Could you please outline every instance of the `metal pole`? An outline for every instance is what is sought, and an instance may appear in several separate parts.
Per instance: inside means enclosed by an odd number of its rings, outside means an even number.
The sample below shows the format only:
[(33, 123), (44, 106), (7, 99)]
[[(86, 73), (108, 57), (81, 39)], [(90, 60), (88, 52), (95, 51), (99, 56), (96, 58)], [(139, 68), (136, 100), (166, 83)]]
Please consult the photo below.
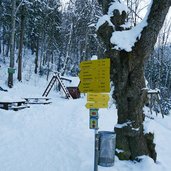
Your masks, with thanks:
[(94, 155), (94, 171), (98, 171), (98, 165), (99, 151), (99, 136), (98, 131), (99, 130), (95, 129), (95, 146), (94, 150), (95, 148)]

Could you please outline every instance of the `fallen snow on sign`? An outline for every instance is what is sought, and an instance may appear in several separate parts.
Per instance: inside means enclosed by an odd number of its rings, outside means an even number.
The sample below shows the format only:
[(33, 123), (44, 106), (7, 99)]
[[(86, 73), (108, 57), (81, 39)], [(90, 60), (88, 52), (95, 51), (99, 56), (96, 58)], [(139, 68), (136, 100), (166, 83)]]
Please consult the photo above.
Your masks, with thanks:
[(110, 40), (111, 43), (115, 45), (114, 48), (115, 49), (120, 50), (124, 50), (128, 52), (132, 51), (132, 47), (134, 46), (138, 39), (140, 39), (141, 35), (142, 30), (143, 32), (144, 26), (145, 28), (148, 24), (147, 21), (149, 13), (151, 8), (152, 2), (152, 0), (151, 1), (151, 3), (149, 5), (148, 10), (145, 17), (144, 18), (138, 25), (129, 30), (118, 31), (114, 31), (112, 34), (112, 36)]

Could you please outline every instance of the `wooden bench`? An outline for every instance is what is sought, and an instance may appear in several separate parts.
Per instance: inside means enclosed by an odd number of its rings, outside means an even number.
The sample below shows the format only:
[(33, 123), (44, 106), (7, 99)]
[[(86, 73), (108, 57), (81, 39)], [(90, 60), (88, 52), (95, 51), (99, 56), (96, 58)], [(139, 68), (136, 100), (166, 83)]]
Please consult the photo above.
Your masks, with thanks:
[(53, 102), (49, 101), (50, 99), (51, 98), (44, 97), (40, 97), (34, 98), (36, 97), (32, 98), (28, 97), (30, 98), (23, 98), (25, 99), (27, 104), (49, 104)]

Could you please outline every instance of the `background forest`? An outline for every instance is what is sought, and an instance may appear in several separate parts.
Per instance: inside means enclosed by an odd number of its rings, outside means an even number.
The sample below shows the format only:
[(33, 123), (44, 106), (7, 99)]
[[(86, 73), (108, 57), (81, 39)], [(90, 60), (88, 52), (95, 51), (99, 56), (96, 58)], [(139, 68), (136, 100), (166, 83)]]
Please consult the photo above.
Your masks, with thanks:
[[(98, 58), (103, 58), (104, 47), (101, 41), (97, 38), (95, 26), (100, 15), (102, 15), (101, 8), (96, 0), (71, 0), (64, 5), (63, 1), (57, 0), (0, 0), (0, 64), (4, 63), (8, 67), (16, 68), (17, 74), (18, 81), (25, 79), (29, 82), (30, 77), (25, 78), (21, 76), (23, 72), (27, 72), (27, 76), (32, 72), (41, 76), (46, 76), (47, 81), (51, 73), (58, 71), (63, 75), (74, 76), (78, 76), (79, 68), (79, 64), (81, 61), (88, 60), (94, 55), (98, 55)], [(145, 72), (148, 83), (148, 87), (153, 89), (158, 87), (161, 91), (162, 107), (166, 115), (171, 108), (171, 60), (170, 56), (171, 52), (171, 40), (169, 36), (171, 29), (171, 21), (168, 16), (159, 35), (154, 51), (151, 55), (150, 59), (145, 63), (146, 67)], [(143, 14), (148, 4), (144, 1), (136, 0), (125, 0), (130, 11), (128, 17), (131, 25), (135, 26), (138, 22), (142, 20)], [(26, 62), (28, 60), (32, 61), (31, 66), (27, 66), (31, 64)], [(33, 71), (29, 68), (34, 67)], [(7, 81), (8, 77), (3, 80)]]

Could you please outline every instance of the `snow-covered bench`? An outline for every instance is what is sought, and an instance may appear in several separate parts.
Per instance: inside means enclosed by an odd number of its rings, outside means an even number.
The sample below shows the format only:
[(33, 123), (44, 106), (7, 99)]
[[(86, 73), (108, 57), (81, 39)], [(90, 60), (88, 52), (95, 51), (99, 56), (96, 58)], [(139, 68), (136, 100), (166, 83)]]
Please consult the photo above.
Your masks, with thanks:
[(43, 97), (32, 97), (34, 98), (30, 97), (32, 98), (28, 97), (29, 98), (23, 98), (25, 99), (27, 104), (49, 104), (53, 102), (49, 101), (50, 99), (51, 98)]
[(16, 110), (23, 109), (29, 106), (26, 105), (26, 101), (24, 100), (14, 100), (10, 101), (9, 99), (9, 101), (5, 100), (6, 101), (0, 101), (0, 108), (7, 110), (11, 110), (9, 109)]

